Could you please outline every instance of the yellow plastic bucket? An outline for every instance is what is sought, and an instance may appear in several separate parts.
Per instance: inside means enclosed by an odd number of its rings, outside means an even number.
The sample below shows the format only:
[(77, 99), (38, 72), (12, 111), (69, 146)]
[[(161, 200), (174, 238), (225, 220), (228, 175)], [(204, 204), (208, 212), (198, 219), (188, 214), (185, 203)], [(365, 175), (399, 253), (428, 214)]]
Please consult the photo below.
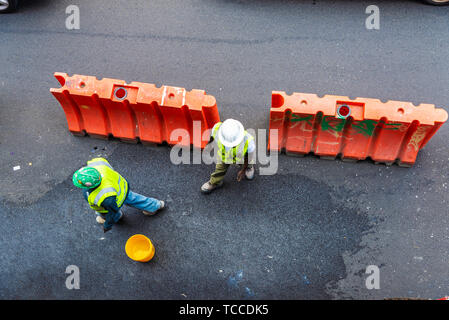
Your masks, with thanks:
[(132, 236), (128, 239), (126, 243), (125, 248), (126, 253), (130, 259), (141, 262), (146, 262), (152, 259), (155, 253), (155, 249), (150, 239), (145, 236), (141, 234), (137, 234)]

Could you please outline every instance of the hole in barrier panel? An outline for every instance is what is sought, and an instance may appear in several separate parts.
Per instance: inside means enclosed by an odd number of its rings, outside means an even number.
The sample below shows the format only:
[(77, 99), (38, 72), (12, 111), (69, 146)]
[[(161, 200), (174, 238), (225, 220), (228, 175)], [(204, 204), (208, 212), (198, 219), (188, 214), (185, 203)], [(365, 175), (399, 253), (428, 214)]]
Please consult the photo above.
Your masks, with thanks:
[(85, 82), (81, 81), (79, 85), (81, 87), (79, 88), (84, 88), (86, 86)]
[(272, 108), (277, 108), (282, 107), (284, 103), (284, 99), (282, 95), (278, 94), (273, 94), (272, 97)]
[(172, 99), (176, 96), (172, 93), (170, 93), (168, 96), (169, 99)]
[(56, 79), (57, 79), (61, 86), (62, 87), (64, 86), (66, 81), (64, 77), (64, 76), (57, 74), (59, 75), (55, 75)]
[(337, 112), (339, 116), (343, 118), (347, 118), (350, 115), (351, 111), (350, 107), (346, 105), (342, 105), (338, 108)]
[(403, 108), (399, 108), (397, 111), (399, 112), (397, 113), (404, 114), (404, 109)]
[(119, 87), (114, 91), (114, 95), (116, 99), (121, 100), (125, 99), (127, 95), (127, 91), (126, 89), (122, 87)]

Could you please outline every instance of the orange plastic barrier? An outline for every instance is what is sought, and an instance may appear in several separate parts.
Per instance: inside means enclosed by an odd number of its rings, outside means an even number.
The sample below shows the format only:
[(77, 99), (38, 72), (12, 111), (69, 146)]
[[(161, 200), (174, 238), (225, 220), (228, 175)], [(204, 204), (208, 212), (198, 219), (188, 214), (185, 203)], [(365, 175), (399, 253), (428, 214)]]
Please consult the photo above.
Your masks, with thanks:
[[(130, 142), (138, 142), (161, 143), (165, 141), (171, 145), (184, 142), (189, 142), (196, 147), (204, 148), (209, 140), (200, 139), (205, 131), (212, 128), (214, 124), (220, 121), (215, 98), (204, 91), (195, 89), (189, 92), (183, 88), (164, 86), (158, 88), (153, 84), (134, 82), (127, 84), (125, 81), (105, 78), (100, 80), (92, 76), (74, 75), (70, 77), (65, 73), (54, 73), (62, 87), (49, 89), (60, 103), (66, 115), (69, 129), (74, 135), (83, 135), (88, 134), (95, 137), (107, 138), (111, 135), (122, 140)], [(198, 137), (194, 138), (194, 131), (198, 131), (193, 125), (194, 120), (201, 122), (201, 132), (195, 132)], [(170, 137), (175, 129), (185, 129), (186, 134), (175, 135), (174, 140)]]
[(429, 140), (448, 118), (447, 112), (430, 104), (423, 104), (416, 106), (409, 102), (389, 101), (384, 103), (377, 99), (357, 98), (352, 100), (347, 97), (328, 95), (320, 97), (314, 94), (294, 93), (290, 95), (280, 91), (272, 91), (272, 104), (270, 112), (270, 130), (279, 129), (277, 145), (271, 140), (268, 147), (270, 151), (286, 151), (286, 153), (305, 154), (311, 152), (322, 157), (335, 159), (338, 155), (344, 160), (362, 160), (369, 157), (375, 161), (385, 163), (389, 165), (395, 162), (402, 166), (411, 166), (415, 161), (419, 150), (424, 147)]

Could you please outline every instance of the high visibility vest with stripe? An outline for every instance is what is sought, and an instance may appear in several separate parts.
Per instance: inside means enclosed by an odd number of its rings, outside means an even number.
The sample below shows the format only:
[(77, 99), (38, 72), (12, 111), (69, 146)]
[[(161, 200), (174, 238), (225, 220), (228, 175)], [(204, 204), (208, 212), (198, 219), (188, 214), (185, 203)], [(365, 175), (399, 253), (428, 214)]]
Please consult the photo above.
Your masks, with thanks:
[(102, 178), (101, 180), (101, 184), (91, 192), (88, 197), (88, 203), (92, 209), (100, 213), (106, 213), (109, 212), (101, 206), (103, 202), (107, 197), (116, 196), (117, 207), (122, 207), (128, 192), (128, 182), (117, 172), (113, 168), (105, 158), (96, 158), (87, 162), (87, 165), (96, 169), (100, 172)]
[(245, 129), (244, 134), (244, 138), (241, 143), (234, 147), (227, 150), (225, 146), (216, 138), (219, 129), (223, 122), (219, 122), (215, 127), (212, 133), (212, 136), (216, 142), (219, 148), (218, 153), (219, 156), (222, 161), (227, 164), (243, 163), (245, 154), (247, 153), (249, 143), (254, 139)]

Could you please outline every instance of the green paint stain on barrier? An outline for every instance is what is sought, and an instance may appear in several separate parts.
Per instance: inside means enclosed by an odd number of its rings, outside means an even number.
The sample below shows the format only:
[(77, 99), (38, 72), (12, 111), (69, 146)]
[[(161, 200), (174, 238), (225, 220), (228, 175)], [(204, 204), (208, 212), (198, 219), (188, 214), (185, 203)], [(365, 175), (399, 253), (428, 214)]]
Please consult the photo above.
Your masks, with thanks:
[(376, 126), (378, 122), (374, 120), (363, 120), (365, 121), (360, 121), (356, 123), (352, 123), (352, 128), (354, 128), (356, 132), (356, 134), (361, 134), (367, 136), (372, 136), (374, 132)]
[(402, 124), (400, 123), (386, 123), (386, 122), (382, 120), (378, 121), (374, 120), (363, 120), (365, 121), (360, 121), (356, 123), (352, 123), (352, 128), (356, 129), (356, 134), (361, 134), (367, 136), (372, 136), (377, 125), (379, 124), (383, 125), (382, 129), (389, 130), (399, 130), (399, 129)]
[(331, 130), (337, 132), (341, 132), (343, 129), (345, 125), (346, 121), (346, 119), (338, 119), (332, 116), (326, 116), (323, 119), (322, 123), (321, 121), (321, 129), (325, 131), (327, 130)]
[[(361, 134), (365, 136), (369, 137), (373, 135), (376, 127), (379, 124), (383, 125), (382, 129), (389, 130), (399, 130), (402, 124), (400, 123), (387, 123), (382, 120), (378, 121), (374, 120), (365, 120), (361, 121), (350, 122), (350, 127), (354, 129), (356, 134)], [(325, 131), (329, 130), (330, 131), (339, 132), (343, 131), (344, 127), (346, 123), (346, 119), (339, 119), (332, 116), (324, 116), (321, 122), (321, 130)], [(285, 119), (291, 122), (298, 122), (303, 121), (308, 123), (306, 124), (312, 125), (313, 115), (301, 116), (302, 115), (293, 114), (291, 111), (287, 111)]]
[(291, 122), (298, 122), (303, 121), (307, 122), (309, 125), (313, 125), (312, 124), (310, 120), (314, 119), (313, 118), (313, 115), (303, 116), (295, 114), (291, 114), (293, 113), (291, 111), (287, 111), (286, 114), (286, 118), (287, 120), (289, 116), (291, 116), (290, 121)]

